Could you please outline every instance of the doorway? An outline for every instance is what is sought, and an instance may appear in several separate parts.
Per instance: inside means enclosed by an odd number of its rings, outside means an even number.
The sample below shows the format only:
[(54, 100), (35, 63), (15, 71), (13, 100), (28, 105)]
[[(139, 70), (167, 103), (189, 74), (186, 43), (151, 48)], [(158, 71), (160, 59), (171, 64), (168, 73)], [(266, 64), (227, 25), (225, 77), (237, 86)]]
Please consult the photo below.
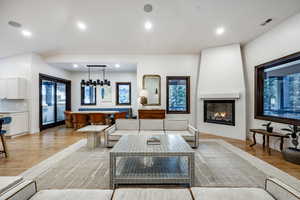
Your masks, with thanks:
[(43, 74), (39, 74), (39, 94), (40, 104), (39, 108), (40, 112), (40, 130), (42, 130), (64, 124), (65, 120), (64, 111), (71, 109), (71, 81), (51, 76)]

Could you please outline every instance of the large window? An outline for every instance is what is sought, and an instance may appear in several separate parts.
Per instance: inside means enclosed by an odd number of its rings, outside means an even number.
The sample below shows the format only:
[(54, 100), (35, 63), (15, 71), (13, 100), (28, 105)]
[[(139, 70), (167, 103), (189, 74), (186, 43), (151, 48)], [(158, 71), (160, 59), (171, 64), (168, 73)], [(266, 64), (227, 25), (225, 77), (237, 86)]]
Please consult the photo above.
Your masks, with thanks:
[(96, 105), (96, 87), (94, 86), (90, 86), (82, 85), (81, 88), (81, 105)]
[(116, 83), (116, 104), (119, 105), (131, 105), (131, 83), (127, 82), (121, 82), (123, 83), (118, 82), (120, 83)]
[(167, 113), (181, 114), (185, 114), (190, 113), (190, 77), (184, 76), (175, 77), (171, 76), (167, 76)]
[(256, 67), (256, 118), (292, 124), (300, 124), (300, 54), (295, 54), (290, 56), (265, 64)]

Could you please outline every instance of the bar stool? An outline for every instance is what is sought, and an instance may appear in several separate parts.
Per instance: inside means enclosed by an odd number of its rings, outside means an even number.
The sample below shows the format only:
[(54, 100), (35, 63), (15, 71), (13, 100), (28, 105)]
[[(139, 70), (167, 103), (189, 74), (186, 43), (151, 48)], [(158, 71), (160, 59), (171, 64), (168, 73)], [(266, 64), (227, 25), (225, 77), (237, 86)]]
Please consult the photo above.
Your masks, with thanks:
[(89, 116), (90, 120), (89, 120), (92, 125), (105, 125), (107, 123), (106, 120), (106, 114), (96, 113), (92, 114), (89, 114)]
[(78, 129), (83, 127), (87, 125), (88, 125), (89, 121), (88, 123), (88, 115), (84, 114), (75, 113), (73, 114), (72, 115), (73, 121), (73, 125), (75, 129)]
[(71, 111), (64, 111), (65, 119), (66, 128), (73, 128), (72, 114)]
[(7, 131), (5, 130), (3, 130), (3, 125), (7, 125), (11, 123), (12, 119), (11, 117), (3, 117), (5, 118), (0, 118), (0, 135), (3, 148), (4, 149), (0, 151), (0, 154), (5, 154), (6, 159), (8, 156), (7, 147), (4, 135), (5, 135)]

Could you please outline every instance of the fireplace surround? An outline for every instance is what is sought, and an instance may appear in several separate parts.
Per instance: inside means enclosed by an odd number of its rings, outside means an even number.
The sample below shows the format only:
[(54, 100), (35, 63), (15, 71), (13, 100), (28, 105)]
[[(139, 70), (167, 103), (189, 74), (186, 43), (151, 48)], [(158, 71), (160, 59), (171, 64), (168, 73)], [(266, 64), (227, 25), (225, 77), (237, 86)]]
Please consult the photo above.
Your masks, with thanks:
[(204, 122), (211, 123), (213, 123), (225, 125), (235, 126), (235, 100), (204, 100)]

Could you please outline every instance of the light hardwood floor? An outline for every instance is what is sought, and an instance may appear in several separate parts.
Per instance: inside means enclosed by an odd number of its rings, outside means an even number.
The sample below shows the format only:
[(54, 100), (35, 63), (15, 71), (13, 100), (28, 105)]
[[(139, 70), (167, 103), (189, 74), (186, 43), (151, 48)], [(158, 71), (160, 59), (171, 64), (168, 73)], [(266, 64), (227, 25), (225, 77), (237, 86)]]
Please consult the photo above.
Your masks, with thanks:
[[(85, 138), (85, 134), (76, 132), (71, 129), (67, 129), (63, 127), (59, 127), (43, 131), (38, 134), (21, 136), (13, 139), (7, 139), (7, 143), (9, 151), (9, 158), (0, 157), (0, 176), (14, 176), (19, 174), (51, 156), (54, 154), (84, 138)], [(243, 150), (265, 161), (299, 179), (300, 179), (300, 165), (296, 165), (283, 160), (281, 153), (277, 151), (272, 151), (272, 155), (269, 156), (267, 152), (263, 150), (261, 145), (258, 144), (253, 147), (249, 147), (250, 140), (246, 142), (238, 140), (221, 137), (207, 134), (201, 134), (200, 138), (222, 139)]]

